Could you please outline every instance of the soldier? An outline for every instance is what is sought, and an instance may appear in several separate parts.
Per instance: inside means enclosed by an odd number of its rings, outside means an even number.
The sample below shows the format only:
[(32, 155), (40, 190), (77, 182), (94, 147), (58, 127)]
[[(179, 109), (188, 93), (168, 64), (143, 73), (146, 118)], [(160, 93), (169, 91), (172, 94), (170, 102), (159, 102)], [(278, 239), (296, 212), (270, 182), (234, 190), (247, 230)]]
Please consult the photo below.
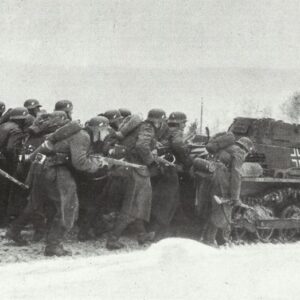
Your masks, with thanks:
[[(25, 152), (25, 146), (28, 140), (30, 135), (29, 133), (29, 129), (35, 119), (32, 115), (28, 114), (28, 115), (22, 124), (21, 128), (22, 132), (15, 132), (13, 139), (20, 139), (20, 143), (19, 141), (17, 146), (16, 144), (14, 159), (14, 165), (15, 163), (14, 169), (12, 175), (20, 181), (23, 182), (26, 178), (29, 168), (24, 162)], [(21, 212), (25, 207), (27, 203), (26, 199), (27, 197), (28, 191), (21, 188), (15, 185), (11, 185), (10, 188), (8, 203), (7, 213), (9, 220), (15, 219)]]
[[(151, 222), (153, 229), (157, 234), (165, 231), (171, 222), (179, 205), (179, 180), (176, 167), (165, 164), (161, 164), (160, 168), (157, 170), (157, 174), (151, 178), (153, 193), (151, 217)], [(161, 147), (158, 148), (158, 155), (160, 155), (171, 160), (175, 158), (178, 165), (182, 165), (184, 170), (188, 170), (191, 164), (187, 151), (183, 136), (183, 133), (187, 119), (185, 114), (181, 112), (172, 112), (167, 121), (167, 127), (164, 127), (164, 130), (160, 132), (160, 136), (158, 141)]]
[[(84, 172), (77, 172), (76, 176), (78, 188), (79, 206), (80, 207), (78, 240), (83, 241), (95, 238), (100, 232), (101, 234), (103, 230), (100, 218), (104, 212), (105, 206), (103, 194), (103, 190), (107, 182), (107, 171), (104, 167), (97, 172), (89, 175)], [(91, 144), (90, 153), (100, 154), (103, 155), (103, 142), (110, 132), (109, 122), (108, 119), (102, 116), (98, 116), (91, 119), (86, 123), (85, 130), (89, 133), (92, 142)]]
[(2, 117), (2, 116), (5, 111), (6, 107), (4, 102), (0, 101), (0, 117)]
[[(46, 245), (44, 254), (47, 256), (56, 256), (71, 255), (71, 252), (64, 249), (62, 244), (65, 234), (72, 228), (77, 217), (78, 209), (78, 198), (76, 190), (76, 185), (72, 169), (83, 172), (92, 173), (96, 173), (102, 166), (102, 159), (89, 156), (91, 143), (89, 134), (84, 130), (80, 130), (67, 136), (63, 130), (65, 125), (46, 140), (40, 149), (40, 153), (36, 155), (35, 163), (32, 165), (31, 169), (35, 166), (40, 165), (32, 172), (31, 183), (30, 200), (34, 203), (43, 199), (46, 208), (49, 230), (46, 240)], [(60, 132), (62, 135), (62, 139), (57, 138)]]
[[(30, 166), (31, 161), (27, 157), (31, 155), (45, 140), (48, 135), (69, 122), (66, 113), (61, 111), (56, 111), (52, 113), (42, 115), (35, 119), (34, 123), (28, 128), (28, 132), (24, 140), (22, 153), (18, 168), (19, 169), (18, 180), (23, 181), (26, 179)], [(33, 238), (34, 241), (38, 241), (44, 237), (45, 231), (45, 218), (44, 211), (38, 205), (34, 207), (32, 201), (27, 201), (25, 209), (22, 212), (10, 225), (10, 227), (7, 232), (6, 237), (15, 241), (18, 246), (26, 245), (27, 241), (22, 238), (21, 231), (28, 222), (32, 221), (35, 230)], [(23, 190), (15, 188), (10, 196), (16, 198), (14, 202), (18, 203), (27, 198)]]
[(73, 103), (69, 100), (61, 100), (57, 102), (56, 102), (54, 111), (64, 111), (67, 115), (70, 120), (72, 120), (73, 108)]
[(168, 141), (170, 149), (176, 158), (176, 161), (183, 166), (184, 170), (189, 170), (192, 164), (192, 162), (188, 154), (186, 146), (186, 143), (184, 139), (184, 130), (186, 126), (187, 118), (185, 114), (181, 112), (174, 112), (170, 114), (170, 115), (167, 122), (168, 123), (169, 135)]
[[(229, 205), (223, 206), (223, 208), (214, 201), (212, 201), (212, 212), (208, 222), (208, 226), (205, 234), (204, 235), (204, 242), (214, 245), (216, 244), (216, 236), (218, 229), (229, 230), (231, 225), (227, 223), (231, 221), (231, 212), (233, 206), (241, 206), (243, 205), (240, 199), (241, 183), (241, 172), (242, 166), (248, 153), (252, 152), (254, 149), (254, 144), (248, 137), (243, 137), (230, 146), (217, 150), (215, 154), (215, 162), (216, 169), (213, 175), (211, 183), (211, 197), (221, 197), (226, 199), (230, 199)], [(214, 141), (207, 144), (207, 150), (214, 153)]]
[[(117, 159), (124, 158), (125, 152), (125, 148), (122, 144), (122, 140), (131, 133), (142, 123), (142, 119), (137, 115), (128, 115), (127, 117), (123, 118), (117, 110), (112, 110), (105, 113), (109, 120), (114, 132), (112, 132), (105, 142), (104, 153)], [(125, 192), (126, 186), (126, 178), (124, 178), (122, 168), (114, 167), (110, 172), (110, 174), (106, 188), (108, 201), (108, 211), (112, 213), (118, 211), (120, 208), (123, 196)]]
[(41, 106), (38, 100), (34, 99), (27, 99), (24, 103), (24, 107), (27, 108), (28, 111), (30, 115), (32, 115), (35, 119), (40, 111)]
[[(15, 173), (17, 165), (18, 160), (18, 156), (22, 145), (22, 140), (24, 136), (23, 130), (26, 124), (26, 120), (28, 117), (28, 109), (21, 107), (19, 108), (15, 108), (11, 110), (10, 117), (8, 121), (0, 125), (0, 148), (1, 154), (3, 158), (2, 163), (2, 168), (11, 175)], [(9, 191), (10, 185), (8, 182), (1, 178), (1, 212), (0, 210), (2, 222), (4, 222), (3, 218), (5, 217), (7, 212)]]
[(147, 120), (143, 122), (126, 136), (122, 140), (121, 144), (125, 147), (126, 151), (125, 158), (130, 162), (147, 165), (149, 169), (141, 170), (133, 170), (135, 169), (124, 170), (124, 176), (126, 179), (126, 187), (121, 209), (119, 216), (118, 216), (113, 230), (107, 241), (106, 247), (111, 250), (116, 249), (121, 249), (124, 245), (118, 241), (122, 233), (127, 227), (131, 223), (135, 222), (136, 228), (139, 232), (138, 237), (138, 242), (141, 244), (154, 239), (154, 232), (147, 233), (145, 229), (144, 222), (149, 222), (151, 210), (152, 192), (150, 177), (150, 172), (152, 168), (156, 168), (157, 163), (152, 152), (154, 149), (156, 142), (156, 134), (166, 117), (164, 111), (160, 109), (151, 109), (148, 114)]

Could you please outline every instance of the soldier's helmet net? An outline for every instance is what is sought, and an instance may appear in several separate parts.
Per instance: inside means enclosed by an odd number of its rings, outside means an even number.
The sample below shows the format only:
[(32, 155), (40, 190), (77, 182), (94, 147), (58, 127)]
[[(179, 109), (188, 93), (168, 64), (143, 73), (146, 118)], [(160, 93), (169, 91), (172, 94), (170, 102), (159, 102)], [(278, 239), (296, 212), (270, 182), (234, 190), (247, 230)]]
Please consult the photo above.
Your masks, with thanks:
[(27, 119), (27, 118), (29, 114), (27, 108), (23, 107), (19, 107), (12, 109), (12, 110), (10, 114), (10, 120), (23, 120)]
[(249, 152), (254, 152), (255, 150), (255, 148), (253, 142), (247, 137), (241, 137), (237, 142), (236, 140), (236, 144), (237, 144), (243, 148), (248, 152), (251, 153)]
[(71, 101), (67, 100), (61, 100), (57, 102), (56, 102), (54, 111), (62, 111), (69, 112), (73, 110), (73, 105)]
[(38, 107), (42, 107), (41, 106), (38, 100), (34, 99), (27, 99), (24, 103), (24, 107), (28, 109), (33, 109)]
[(187, 121), (187, 117), (185, 113), (181, 112), (172, 112), (169, 116), (168, 121), (167, 119), (168, 123), (173, 123), (177, 124), (186, 123)]
[(151, 109), (148, 113), (147, 120), (150, 121), (154, 122), (157, 121), (162, 121), (166, 120), (166, 114), (164, 110), (160, 109)]
[(5, 111), (6, 107), (4, 102), (0, 101), (0, 113), (3, 113)]
[(111, 124), (121, 119), (122, 118), (121, 114), (119, 110), (110, 110), (106, 111), (103, 115), (108, 119), (110, 124)]

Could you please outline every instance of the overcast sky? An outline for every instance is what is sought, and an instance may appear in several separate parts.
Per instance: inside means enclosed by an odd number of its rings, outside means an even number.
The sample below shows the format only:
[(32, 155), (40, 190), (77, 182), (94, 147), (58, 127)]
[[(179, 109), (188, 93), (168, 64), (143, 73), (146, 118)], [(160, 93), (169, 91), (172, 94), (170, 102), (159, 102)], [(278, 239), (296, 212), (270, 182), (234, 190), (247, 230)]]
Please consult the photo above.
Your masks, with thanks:
[(115, 65), (119, 66), (189, 68), (197, 66), (202, 67), (251, 67), (274, 68), (300, 68), (300, 1), (282, 0), (194, 0), (101, 0), (1, 0), (0, 33), (0, 54), (2, 59), (28, 63), (43, 64), (76, 65), (84, 66), (92, 64), (107, 66)]
[[(145, 115), (148, 109), (159, 106), (168, 111), (185, 110), (191, 120), (199, 116), (201, 98), (205, 103), (206, 119), (211, 125), (217, 121), (227, 126), (229, 121), (243, 110), (243, 103), (262, 109), (266, 106), (273, 106), (273, 111), (280, 107), (280, 103), (300, 88), (300, 0), (280, 0), (141, 0), (0, 0), (0, 67), (0, 98), (10, 106), (21, 105), (26, 98), (38, 98), (47, 109), (51, 110), (57, 100), (67, 98), (74, 101), (78, 117), (85, 119), (106, 109), (126, 106)], [(243, 68), (235, 72), (230, 68)], [(206, 68), (215, 68), (213, 72)]]

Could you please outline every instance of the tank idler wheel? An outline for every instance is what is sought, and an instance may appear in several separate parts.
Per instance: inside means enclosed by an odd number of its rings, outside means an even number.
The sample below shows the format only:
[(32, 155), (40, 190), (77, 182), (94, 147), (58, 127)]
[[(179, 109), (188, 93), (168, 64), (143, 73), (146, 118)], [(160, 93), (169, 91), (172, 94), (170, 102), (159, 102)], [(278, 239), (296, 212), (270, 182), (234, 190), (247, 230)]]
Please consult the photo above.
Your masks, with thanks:
[[(298, 206), (294, 205), (289, 205), (291, 206), (288, 206), (282, 211), (281, 216), (283, 218), (300, 218), (300, 209)], [(282, 241), (285, 242), (293, 240), (299, 231), (298, 229), (283, 229), (279, 230), (279, 236)]]

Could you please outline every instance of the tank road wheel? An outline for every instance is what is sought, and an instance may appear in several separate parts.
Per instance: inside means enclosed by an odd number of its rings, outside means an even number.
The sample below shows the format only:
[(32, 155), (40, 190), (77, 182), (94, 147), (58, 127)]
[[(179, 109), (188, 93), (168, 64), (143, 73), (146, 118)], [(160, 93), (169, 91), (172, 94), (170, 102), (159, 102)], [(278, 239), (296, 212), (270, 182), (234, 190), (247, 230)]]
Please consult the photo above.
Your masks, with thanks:
[(270, 240), (274, 232), (274, 229), (267, 229), (261, 228), (257, 228), (256, 231), (256, 235), (257, 237), (260, 241), (265, 243), (270, 242)]
[[(289, 205), (291, 206), (288, 206), (282, 211), (281, 216), (283, 218), (295, 218), (299, 219), (300, 217), (300, 209), (298, 206), (294, 205)], [(296, 229), (280, 229), (279, 232), (280, 239), (283, 241), (289, 241), (293, 240), (299, 231)]]
[[(245, 239), (247, 233), (247, 229), (246, 228), (242, 228), (233, 226), (232, 233), (233, 233), (233, 237), (236, 241), (240, 241)], [(246, 210), (238, 206), (233, 208), (232, 217), (233, 221), (236, 220), (237, 220), (242, 217), (245, 211)]]
[[(274, 229), (270, 229), (262, 228), (257, 227), (255, 233), (257, 237), (260, 241), (265, 243), (270, 242), (270, 240), (274, 232)], [(272, 210), (264, 207), (264, 211), (270, 218), (274, 217), (274, 214)]]

